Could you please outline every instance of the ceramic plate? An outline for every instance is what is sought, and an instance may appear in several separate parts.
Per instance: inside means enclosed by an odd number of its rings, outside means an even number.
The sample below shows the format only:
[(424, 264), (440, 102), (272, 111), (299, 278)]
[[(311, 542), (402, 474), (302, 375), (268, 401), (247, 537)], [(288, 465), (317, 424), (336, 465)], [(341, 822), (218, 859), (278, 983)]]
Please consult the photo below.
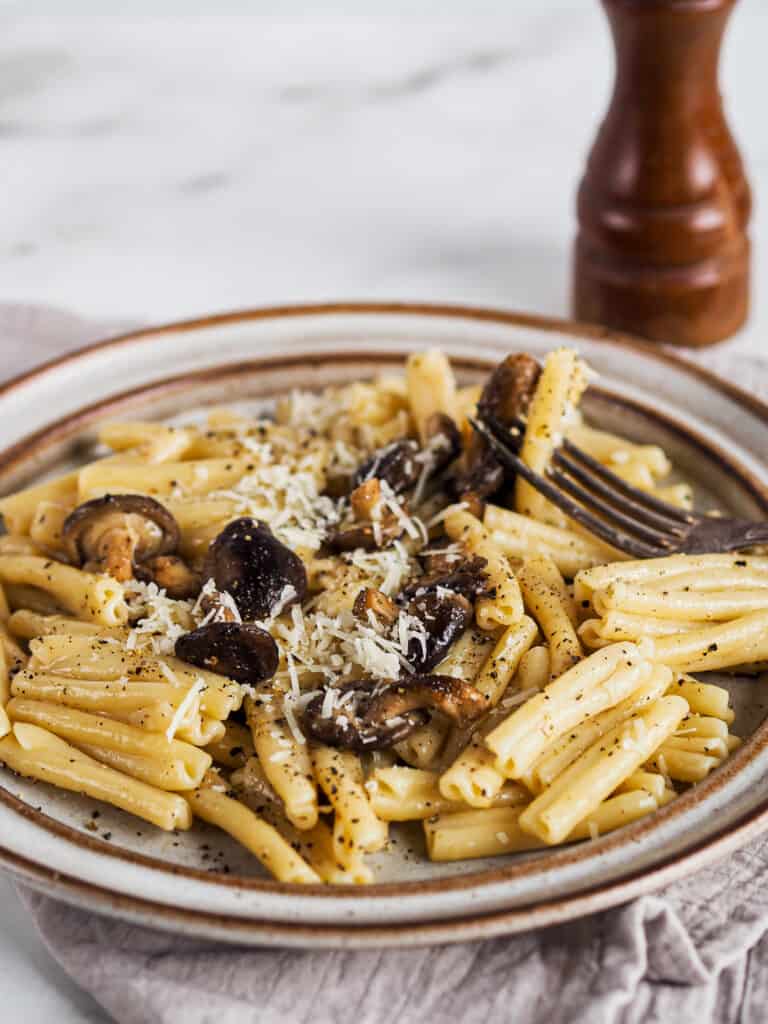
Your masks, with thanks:
[[(93, 802), (0, 772), (0, 863), (28, 884), (80, 905), (181, 932), (244, 943), (354, 947), (454, 941), (522, 930), (598, 910), (659, 886), (727, 852), (768, 827), (768, 727), (760, 684), (738, 679), (729, 683), (738, 716), (734, 731), (748, 738), (743, 747), (708, 779), (654, 815), (598, 840), (549, 852), (438, 866), (425, 860), (418, 825), (396, 828), (394, 852), (376, 858), (380, 881), (370, 888), (290, 887), (265, 878), (257, 862), (219, 832), (201, 826), (181, 835), (168, 835), (102, 806), (93, 832)], [(768, 407), (708, 373), (642, 343), (565, 322), (483, 310), (393, 305), (334, 305), (245, 312), (139, 332), (96, 345), (43, 367), (0, 388), (0, 490), (4, 492), (87, 459), (97, 423), (106, 418), (188, 416), (212, 403), (263, 402), (291, 387), (320, 387), (373, 374), (418, 348), (438, 345), (450, 355), (463, 381), (477, 380), (510, 349), (542, 354), (561, 344), (576, 346), (601, 376), (584, 403), (590, 420), (634, 439), (661, 444), (697, 489), (700, 508), (719, 506), (753, 517), (768, 516), (768, 463), (756, 453), (766, 450)]]

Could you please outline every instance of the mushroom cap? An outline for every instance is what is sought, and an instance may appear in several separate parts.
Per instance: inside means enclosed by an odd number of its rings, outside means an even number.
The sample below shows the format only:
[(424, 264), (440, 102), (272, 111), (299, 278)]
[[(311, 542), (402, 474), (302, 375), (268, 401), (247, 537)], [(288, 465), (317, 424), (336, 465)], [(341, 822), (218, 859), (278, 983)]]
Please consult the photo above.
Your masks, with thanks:
[(364, 720), (367, 724), (388, 721), (411, 713), (416, 710), (433, 709), (442, 713), (461, 726), (465, 726), (488, 710), (488, 701), (474, 685), (456, 677), (430, 674), (416, 674), (404, 678), (383, 689), (373, 697), (365, 712)]
[[(541, 368), (536, 359), (525, 353), (515, 353), (509, 355), (496, 366), (486, 381), (477, 406), (478, 414), (484, 418), (491, 417), (506, 425), (515, 419), (526, 415), (541, 373)], [(468, 492), (480, 499), (490, 497), (501, 488), (507, 475), (485, 439), (476, 433), (470, 440), (463, 465), (456, 473), (452, 483), (453, 492), (460, 497)]]
[(394, 441), (379, 450), (359, 466), (350, 483), (353, 490), (366, 481), (374, 477), (387, 483), (396, 494), (402, 493), (415, 485), (419, 478), (422, 467), (416, 458), (420, 448), (414, 439), (404, 438)]
[(429, 719), (425, 711), (413, 711), (401, 716), (393, 716), (387, 720), (367, 722), (365, 716), (375, 693), (381, 688), (381, 684), (373, 682), (355, 682), (336, 688), (340, 696), (354, 691), (355, 695), (354, 703), (334, 707), (329, 714), (323, 714), (325, 691), (311, 700), (303, 712), (303, 725), (307, 733), (315, 739), (327, 745), (363, 752), (392, 746), (404, 739)]
[(430, 416), (425, 425), (425, 432), (428, 439), (426, 449), (429, 455), (430, 472), (433, 474), (439, 472), (458, 456), (462, 448), (462, 435), (456, 423), (452, 417), (445, 413), (437, 411)]
[(407, 612), (423, 625), (424, 634), (413, 634), (409, 639), (406, 658), (416, 673), (428, 672), (443, 660), (452, 645), (461, 637), (472, 621), (473, 613), (472, 605), (463, 595), (452, 591), (445, 595), (435, 590), (429, 590), (414, 599), (407, 605)]
[(460, 560), (445, 571), (435, 571), (410, 580), (401, 590), (397, 600), (401, 602), (423, 596), (431, 591), (444, 590), (455, 592), (472, 601), (487, 594), (489, 590), (488, 577), (486, 572), (487, 560), (480, 556), (474, 556)]
[(171, 512), (155, 499), (143, 494), (109, 494), (85, 502), (73, 510), (63, 522), (62, 536), (68, 555), (73, 562), (81, 565), (98, 554), (99, 539), (111, 530), (128, 530), (134, 534), (133, 558), (138, 561), (154, 556), (172, 553), (178, 546), (180, 536), (178, 524)]
[(383, 517), (375, 527), (373, 523), (353, 523), (347, 526), (332, 530), (326, 537), (326, 542), (329, 548), (335, 551), (351, 551), (361, 548), (365, 550), (374, 550), (387, 547), (403, 534), (403, 527), (397, 518), (390, 514)]
[(258, 620), (268, 618), (278, 606), (283, 609), (303, 600), (308, 586), (306, 570), (301, 558), (275, 537), (267, 524), (245, 516), (228, 524), (211, 544), (204, 564), (203, 578), (213, 578), (218, 589), (230, 593), (243, 619)]
[(303, 720), (304, 728), (314, 738), (328, 745), (361, 751), (373, 750), (391, 746), (404, 739), (427, 721), (429, 709), (439, 711), (461, 726), (468, 724), (488, 710), (487, 699), (471, 684), (451, 676), (416, 674), (388, 684), (374, 683), (351, 683), (337, 689), (340, 696), (353, 690), (357, 696), (353, 702), (334, 707), (329, 714), (322, 715), (325, 693), (318, 695), (305, 708)]
[(271, 678), (277, 670), (279, 662), (279, 653), (276, 643), (269, 633), (252, 623), (211, 622), (179, 637), (175, 644), (175, 654), (182, 660), (197, 667), (218, 673), (245, 684), (256, 684)]
[(536, 388), (541, 372), (541, 366), (535, 358), (526, 353), (515, 353), (509, 355), (496, 366), (488, 378), (479, 399), (477, 408), (479, 417), (494, 416), (505, 424), (526, 414)]

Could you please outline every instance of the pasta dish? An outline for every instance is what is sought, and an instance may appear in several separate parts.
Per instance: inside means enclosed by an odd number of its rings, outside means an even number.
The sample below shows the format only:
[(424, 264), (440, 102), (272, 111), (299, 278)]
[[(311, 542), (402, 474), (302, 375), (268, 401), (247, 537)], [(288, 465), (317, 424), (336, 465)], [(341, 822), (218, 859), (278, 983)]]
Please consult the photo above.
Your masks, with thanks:
[(524, 420), (519, 452), (524, 463), (541, 474), (565, 437), (631, 484), (681, 508), (693, 506), (690, 485), (669, 482), (671, 463), (661, 447), (631, 442), (583, 421), (579, 406), (590, 372), (574, 351), (559, 348), (540, 363), (522, 352), (503, 359), (482, 386), (459, 386), (446, 356), (434, 349), (410, 355), (401, 374), (281, 397), (268, 417), (212, 407), (203, 425), (113, 421), (100, 427), (103, 455), (76, 471), (0, 499), (6, 532), (0, 537), (0, 761), (9, 771), (111, 804), (166, 831), (189, 829), (197, 818), (229, 833), (282, 883), (366, 884), (375, 880), (367, 855), (387, 847), (390, 822), (417, 822), (427, 858), (445, 862), (527, 851), (595, 838), (654, 812), (710, 773), (738, 746), (727, 689), (698, 676), (708, 672), (758, 673), (768, 658), (768, 558), (757, 553), (680, 555), (635, 561), (584, 531), (523, 480), (508, 473), (468, 420), (479, 411), (502, 423)]

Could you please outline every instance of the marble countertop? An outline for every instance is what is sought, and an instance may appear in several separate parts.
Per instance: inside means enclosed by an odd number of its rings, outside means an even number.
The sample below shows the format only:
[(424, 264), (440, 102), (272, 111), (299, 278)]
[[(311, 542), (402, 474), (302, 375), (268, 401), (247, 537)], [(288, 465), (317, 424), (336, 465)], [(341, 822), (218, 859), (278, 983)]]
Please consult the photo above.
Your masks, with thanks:
[[(574, 189), (609, 90), (612, 62), (606, 27), (597, 0), (515, 0), (469, 18), (470, 4), (420, 4), (421, 15), (318, 15), (310, 4), (292, 4), (293, 17), (40, 17), (0, 16), (0, 150), (4, 177), (0, 202), (0, 301), (46, 304), (102, 320), (156, 321), (257, 304), (345, 298), (429, 299), (491, 304), (551, 314), (567, 314)], [(768, 225), (761, 198), (768, 189), (768, 140), (761, 89), (768, 10), (764, 0), (742, 0), (731, 22), (722, 67), (723, 92), (757, 197), (752, 230), (755, 246), (753, 318), (732, 346), (758, 354), (768, 324), (768, 271), (761, 247)], [(8, 1017), (65, 1023), (105, 1019), (95, 1005), (75, 990), (41, 947), (9, 885), (0, 880), (0, 989)]]

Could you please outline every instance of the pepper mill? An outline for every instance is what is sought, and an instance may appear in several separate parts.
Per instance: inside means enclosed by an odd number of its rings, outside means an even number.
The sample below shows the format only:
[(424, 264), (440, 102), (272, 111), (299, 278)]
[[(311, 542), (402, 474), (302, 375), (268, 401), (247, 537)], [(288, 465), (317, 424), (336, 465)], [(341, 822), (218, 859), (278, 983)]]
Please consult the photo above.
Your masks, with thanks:
[(588, 159), (577, 202), (579, 230), (575, 243), (573, 305), (576, 318), (630, 331), (654, 340), (703, 347), (731, 335), (745, 320), (748, 307), (750, 245), (746, 230), (750, 212), (750, 193), (737, 148), (724, 118), (717, 80), (718, 61), (724, 28), (736, 0), (602, 0), (612, 31), (616, 57), (615, 83), (610, 105)]

